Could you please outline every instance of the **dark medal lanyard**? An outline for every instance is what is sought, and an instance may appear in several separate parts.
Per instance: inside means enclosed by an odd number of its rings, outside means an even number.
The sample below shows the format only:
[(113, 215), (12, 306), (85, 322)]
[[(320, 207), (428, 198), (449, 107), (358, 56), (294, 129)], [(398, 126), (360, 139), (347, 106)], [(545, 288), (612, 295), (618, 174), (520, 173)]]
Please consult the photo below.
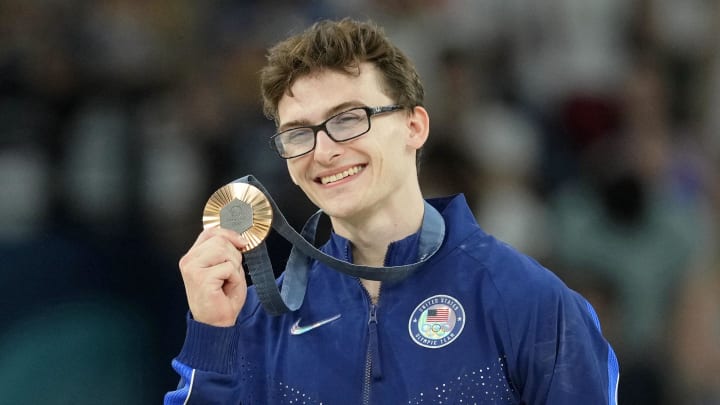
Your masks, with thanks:
[[(396, 282), (404, 279), (433, 256), (441, 247), (445, 233), (445, 223), (439, 212), (426, 201), (419, 239), (418, 262), (397, 266), (376, 267), (357, 265), (340, 260), (321, 251), (314, 246), (319, 219), (323, 211), (319, 210), (309, 218), (299, 234), (291, 227), (268, 192), (254, 176), (249, 175), (234, 181), (215, 192), (206, 205), (203, 220), (205, 228), (216, 226), (235, 230), (251, 242), (243, 252), (244, 262), (252, 281), (256, 288), (260, 302), (269, 314), (278, 315), (299, 309), (304, 299), (307, 287), (309, 269), (313, 259), (323, 263), (337, 271), (358, 278), (388, 282)], [(274, 274), (264, 241), (271, 227), (291, 243), (292, 247), (286, 266), (281, 291), (277, 286)]]

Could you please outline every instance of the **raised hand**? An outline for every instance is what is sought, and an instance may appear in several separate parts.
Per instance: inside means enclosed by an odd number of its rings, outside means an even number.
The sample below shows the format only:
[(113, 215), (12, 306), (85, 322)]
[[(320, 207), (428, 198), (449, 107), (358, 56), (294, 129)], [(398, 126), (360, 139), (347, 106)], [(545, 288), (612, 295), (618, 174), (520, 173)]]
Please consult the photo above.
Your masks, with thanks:
[(189, 307), (193, 317), (196, 321), (219, 327), (225, 327), (234, 325), (237, 317), (245, 302), (247, 293), (247, 286), (242, 265), (242, 255), (240, 250), (248, 244), (247, 240), (232, 230), (215, 227), (203, 231), (189, 250), (179, 261), (179, 265), (185, 287)]

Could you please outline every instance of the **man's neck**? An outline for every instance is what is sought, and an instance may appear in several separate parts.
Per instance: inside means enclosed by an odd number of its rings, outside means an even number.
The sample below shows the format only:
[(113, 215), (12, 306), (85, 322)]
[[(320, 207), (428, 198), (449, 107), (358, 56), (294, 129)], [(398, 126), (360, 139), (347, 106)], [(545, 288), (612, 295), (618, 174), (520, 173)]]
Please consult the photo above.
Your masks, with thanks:
[[(385, 203), (383, 207), (369, 209), (362, 215), (352, 218), (332, 218), (334, 231), (350, 241), (352, 245), (353, 260), (354, 264), (378, 267), (384, 266), (388, 248), (391, 243), (405, 238), (417, 232), (421, 226), (425, 207), (419, 187), (404, 195), (412, 198), (399, 198), (395, 201)], [(366, 290), (373, 304), (378, 304), (381, 282), (372, 280), (360, 279), (362, 284)], [(397, 196), (404, 196), (400, 192)]]
[(410, 200), (405, 199), (402, 203), (396, 203), (394, 207), (390, 206), (380, 209), (369, 210), (365, 215), (350, 219), (342, 219), (334, 218), (332, 222), (335, 232), (352, 242), (353, 254), (353, 263), (377, 267), (384, 265), (385, 258), (389, 244), (402, 239), (417, 232), (421, 225), (424, 212), (424, 201), (418, 193), (418, 198)]

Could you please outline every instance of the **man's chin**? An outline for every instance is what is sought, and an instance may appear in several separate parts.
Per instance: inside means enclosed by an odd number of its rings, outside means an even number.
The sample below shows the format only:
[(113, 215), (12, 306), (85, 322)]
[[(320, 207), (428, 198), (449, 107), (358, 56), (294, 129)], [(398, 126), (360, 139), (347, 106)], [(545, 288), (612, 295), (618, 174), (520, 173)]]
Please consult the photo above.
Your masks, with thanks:
[(341, 219), (349, 218), (355, 214), (357, 210), (357, 205), (348, 197), (343, 198), (339, 198), (321, 201), (316, 205), (322, 209), (325, 214), (331, 217)]

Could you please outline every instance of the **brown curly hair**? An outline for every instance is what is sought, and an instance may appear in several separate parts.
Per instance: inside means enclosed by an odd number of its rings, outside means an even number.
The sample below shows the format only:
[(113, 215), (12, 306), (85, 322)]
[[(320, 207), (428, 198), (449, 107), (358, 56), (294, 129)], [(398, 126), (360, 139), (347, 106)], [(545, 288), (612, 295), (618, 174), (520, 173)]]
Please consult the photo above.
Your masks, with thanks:
[(261, 87), (264, 113), (269, 118), (278, 122), (278, 103), (285, 94), (291, 94), (290, 89), (297, 78), (326, 69), (341, 71), (358, 76), (360, 63), (367, 62), (374, 64), (383, 78), (382, 91), (398, 104), (410, 108), (423, 105), (424, 93), (423, 86), (413, 64), (401, 50), (392, 44), (381, 28), (371, 22), (361, 22), (347, 18), (338, 21), (326, 20), (317, 22), (303, 32), (288, 38), (269, 49), (266, 66), (260, 72)]

